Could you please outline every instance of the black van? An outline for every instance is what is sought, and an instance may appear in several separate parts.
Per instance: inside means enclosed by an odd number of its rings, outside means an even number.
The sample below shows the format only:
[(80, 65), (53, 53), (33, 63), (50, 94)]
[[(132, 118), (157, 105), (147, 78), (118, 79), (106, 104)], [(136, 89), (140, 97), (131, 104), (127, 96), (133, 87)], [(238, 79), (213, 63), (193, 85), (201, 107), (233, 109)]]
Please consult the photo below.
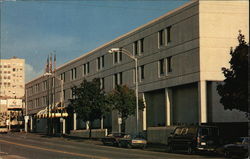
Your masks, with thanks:
[(177, 127), (171, 134), (168, 138), (168, 150), (169, 152), (173, 152), (175, 150), (186, 150), (190, 154), (195, 152), (199, 150), (208, 151), (215, 151), (215, 150), (219, 144), (219, 130), (217, 127), (213, 126), (180, 126), (182, 127)]

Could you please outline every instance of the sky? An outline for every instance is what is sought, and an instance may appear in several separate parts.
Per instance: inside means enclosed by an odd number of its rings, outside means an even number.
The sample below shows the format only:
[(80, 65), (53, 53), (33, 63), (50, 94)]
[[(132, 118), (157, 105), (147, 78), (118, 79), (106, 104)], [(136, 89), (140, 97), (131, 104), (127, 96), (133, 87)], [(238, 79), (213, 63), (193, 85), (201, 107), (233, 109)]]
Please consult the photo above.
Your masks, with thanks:
[(55, 51), (57, 58), (57, 66), (76, 58), (136, 28), (188, 2), (188, 0), (38, 0), (16, 0), (0, 0), (0, 28), (1, 32), (0, 37), (0, 59), (10, 58), (14, 56), (25, 59), (26, 63), (26, 82), (42, 74), (46, 63), (48, 54)]

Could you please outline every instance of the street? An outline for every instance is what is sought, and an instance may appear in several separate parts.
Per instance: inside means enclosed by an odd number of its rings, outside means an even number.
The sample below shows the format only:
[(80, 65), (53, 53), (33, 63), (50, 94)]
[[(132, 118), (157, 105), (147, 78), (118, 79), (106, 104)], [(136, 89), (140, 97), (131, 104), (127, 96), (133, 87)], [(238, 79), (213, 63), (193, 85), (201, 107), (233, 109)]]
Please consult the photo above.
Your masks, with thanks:
[(110, 146), (103, 146), (101, 142), (93, 140), (74, 140), (65, 138), (57, 137), (50, 137), (37, 134), (13, 133), (9, 133), (7, 134), (0, 134), (0, 159), (62, 159), (66, 159), (91, 158), (96, 159), (119, 158), (165, 158), (169, 159), (190, 158), (195, 158), (199, 159), (206, 158), (210, 158), (219, 159), (219, 157), (214, 156), (198, 155), (176, 154), (178, 153), (169, 154), (171, 153), (153, 151), (153, 149), (147, 148), (146, 150), (134, 149), (119, 148)]

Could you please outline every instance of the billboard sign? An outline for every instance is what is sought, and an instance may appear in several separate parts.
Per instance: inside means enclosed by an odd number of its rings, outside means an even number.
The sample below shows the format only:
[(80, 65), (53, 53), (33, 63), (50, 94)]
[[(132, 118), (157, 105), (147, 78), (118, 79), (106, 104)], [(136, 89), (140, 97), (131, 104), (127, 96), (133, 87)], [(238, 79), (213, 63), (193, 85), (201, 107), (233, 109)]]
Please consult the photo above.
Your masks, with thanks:
[(22, 99), (8, 99), (7, 106), (8, 109), (22, 109)]

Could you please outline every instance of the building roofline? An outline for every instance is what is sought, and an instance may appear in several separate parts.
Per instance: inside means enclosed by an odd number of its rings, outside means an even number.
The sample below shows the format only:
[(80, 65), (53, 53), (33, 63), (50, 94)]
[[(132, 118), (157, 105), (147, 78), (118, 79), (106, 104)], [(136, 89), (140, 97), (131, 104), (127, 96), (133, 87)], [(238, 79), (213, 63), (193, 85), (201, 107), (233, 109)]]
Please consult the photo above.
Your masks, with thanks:
[[(111, 44), (122, 39), (123, 38), (132, 34), (143, 28), (144, 28), (158, 21), (159, 21), (164, 18), (182, 9), (194, 3), (200, 1), (198, 0), (191, 0), (191, 1), (186, 3), (179, 7), (172, 10), (157, 18), (152, 20), (149, 22), (136, 28), (131, 31), (124, 34), (98, 47), (78, 57), (63, 64), (57, 68), (57, 70), (62, 69), (64, 67), (68, 66), (68, 65), (77, 61), (101, 49), (106, 47)], [(31, 80), (25, 84), (28, 84), (42, 77), (43, 75), (36, 77), (35, 79)]]

